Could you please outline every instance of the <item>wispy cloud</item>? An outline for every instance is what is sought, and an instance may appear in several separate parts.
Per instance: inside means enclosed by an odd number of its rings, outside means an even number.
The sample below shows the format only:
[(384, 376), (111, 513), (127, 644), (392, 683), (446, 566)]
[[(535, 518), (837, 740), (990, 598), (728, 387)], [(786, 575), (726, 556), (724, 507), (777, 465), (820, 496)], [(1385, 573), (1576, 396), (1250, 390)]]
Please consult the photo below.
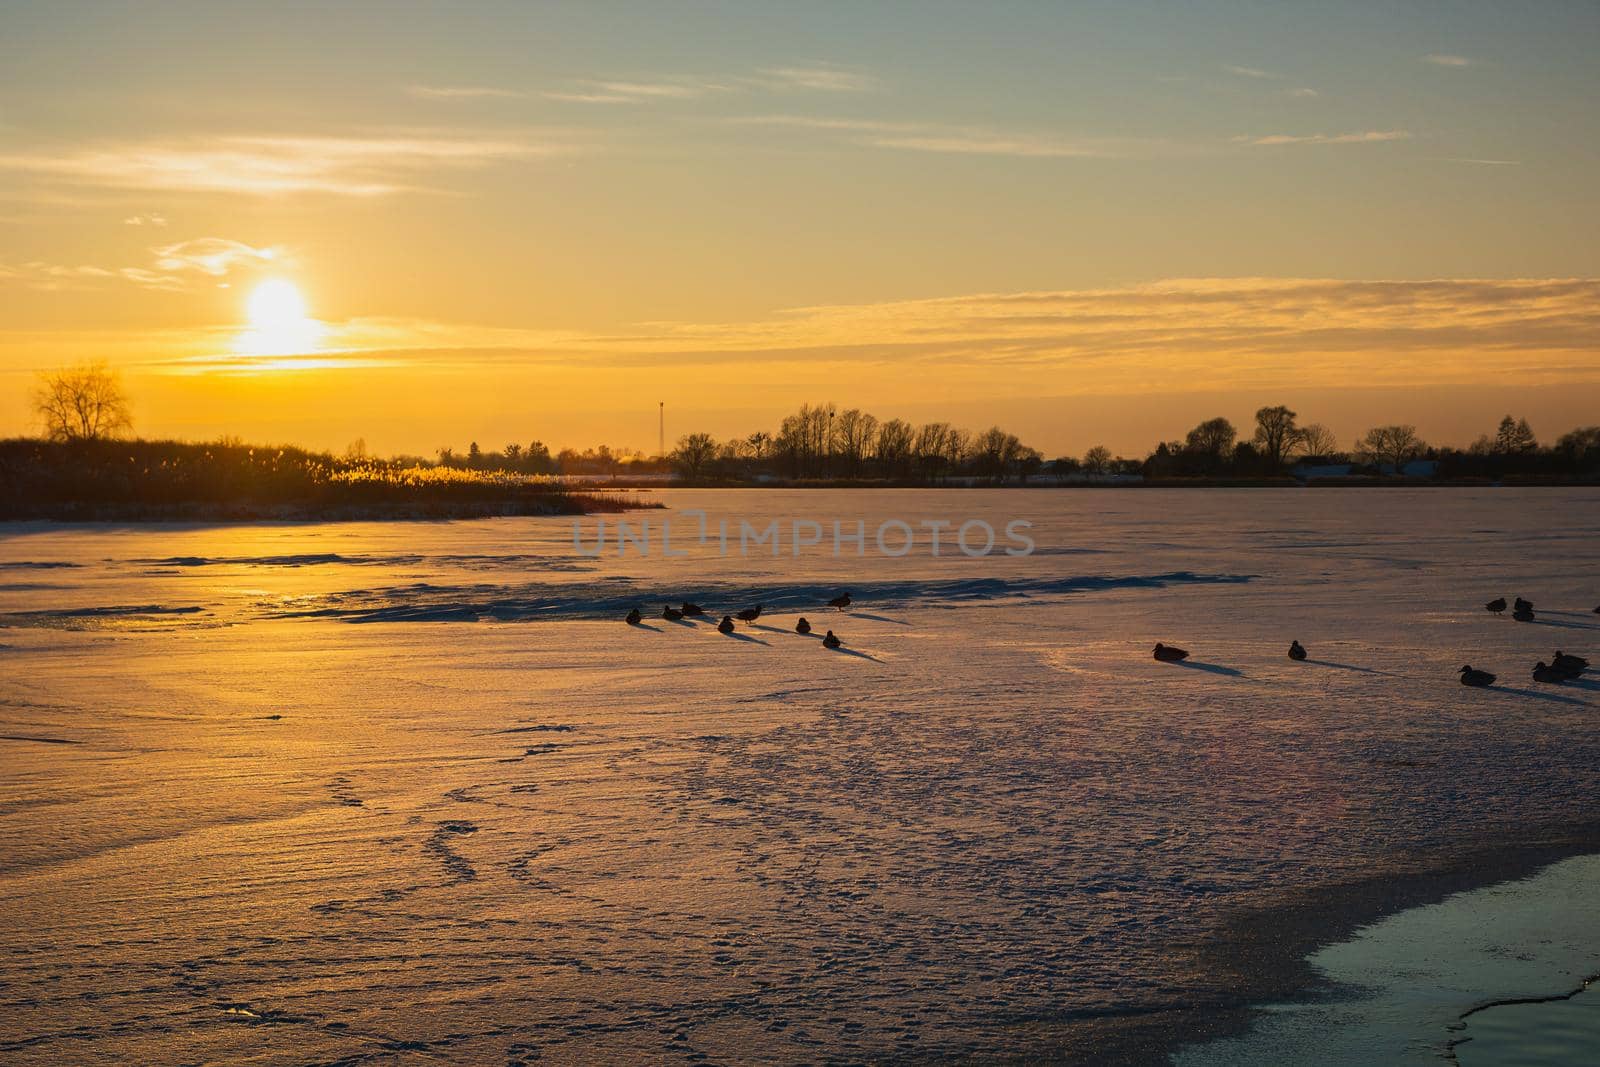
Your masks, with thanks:
[(1420, 58), (1422, 62), (1435, 66), (1451, 68), (1461, 68), (1473, 65), (1473, 61), (1463, 56), (1450, 54), (1430, 53)]
[(953, 154), (1003, 156), (1022, 158), (1109, 158), (1115, 155), (1111, 150), (1089, 144), (1073, 142), (1046, 135), (994, 135), (973, 133), (935, 136), (923, 135), (879, 135), (862, 138), (865, 143), (879, 147), (912, 151)]
[(1411, 139), (1413, 135), (1407, 130), (1373, 130), (1329, 135), (1320, 133), (1307, 135), (1278, 134), (1261, 136), (1243, 135), (1233, 138), (1234, 143), (1263, 146), (1348, 144), (1391, 142)]
[(1258, 79), (1278, 79), (1280, 75), (1261, 69), (1237, 65), (1225, 64), (1222, 69), (1227, 72), (1237, 76)]
[(734, 125), (756, 125), (832, 131), (850, 135), (849, 143), (886, 149), (947, 154), (1005, 156), (1017, 158), (1117, 158), (1129, 153), (1131, 142), (1090, 139), (1076, 139), (1046, 132), (1010, 130), (971, 126), (953, 126), (930, 123), (887, 121), (859, 118), (778, 114), (734, 117), (723, 120)]
[(360, 136), (229, 136), (173, 142), (126, 143), (0, 154), (0, 169), (76, 184), (114, 188), (268, 196), (313, 193), (372, 198), (425, 188), (416, 178), (433, 170), (478, 168), (507, 161), (579, 151), (578, 144), (510, 136), (408, 135)]
[(495, 98), (521, 98), (526, 94), (516, 91), (502, 88), (483, 86), (442, 86), (414, 85), (407, 88), (407, 93), (415, 98), (435, 100), (453, 100)]
[(593, 337), (420, 323), (349, 324), (340, 346), (426, 361), (449, 350), (468, 351), (481, 360), (606, 366), (721, 365), (765, 375), (776, 365), (853, 367), (863, 375), (888, 374), (902, 378), (908, 366), (942, 365), (991, 375), (999, 366), (1069, 384), (1068, 392), (1134, 394), (1169, 390), (1175, 375), (1188, 389), (1470, 383), (1513, 372), (1523, 384), (1559, 380), (1600, 381), (1600, 279), (1437, 280), (1419, 281), (1227, 278), (1177, 279), (1119, 288), (973, 295), (871, 304), (795, 308), (751, 323), (648, 323), (630, 334)]
[(545, 98), (564, 102), (585, 103), (636, 103), (666, 100), (688, 100), (734, 91), (734, 87), (724, 82), (695, 79), (672, 79), (653, 81), (589, 81), (575, 89), (548, 91), (541, 94)]
[(1317, 98), (1321, 95), (1316, 89), (1305, 87), (1286, 89), (1285, 91), (1286, 95), (1296, 98), (1304, 98), (1306, 99)]
[(123, 225), (134, 226), (165, 227), (168, 223), (166, 217), (158, 213), (148, 213), (129, 216), (123, 219)]
[[(903, 396), (910, 381), (959, 382), (976, 392), (1007, 382), (1014, 391), (1047, 386), (1061, 395), (1130, 395), (1215, 389), (1286, 390), (1356, 387), (1600, 383), (1600, 279), (1370, 280), (1212, 278), (1171, 280), (1103, 289), (973, 294), (909, 301), (793, 308), (750, 321), (641, 324), (633, 330), (597, 335), (396, 319), (329, 322), (326, 346), (358, 366), (538, 366), (553, 374), (682, 373), (685, 367), (716, 367), (726, 380), (756, 386), (774, 379), (822, 387), (846, 374), (862, 388)], [(111, 357), (160, 365), (226, 350), (230, 327), (208, 331), (101, 334), (89, 331), (24, 334), (0, 328), (0, 353), (17, 346), (38, 359), (95, 348)]]
[(170, 273), (195, 272), (216, 277), (224, 276), (239, 266), (257, 266), (272, 262), (280, 256), (280, 250), (273, 248), (256, 248), (242, 242), (222, 238), (208, 237), (153, 248), (156, 269)]
[(752, 74), (739, 74), (710, 78), (685, 76), (647, 79), (590, 79), (565, 88), (542, 92), (540, 96), (552, 100), (577, 103), (640, 103), (690, 100), (727, 94), (746, 94), (764, 92), (807, 91), (835, 93), (862, 92), (878, 88), (881, 82), (869, 74), (828, 64), (763, 68)]
[(112, 267), (93, 265), (65, 265), (34, 261), (17, 266), (0, 265), (0, 282), (19, 283), (28, 288), (47, 291), (96, 289), (121, 283), (130, 283), (146, 289), (174, 292), (189, 290), (195, 281), (213, 281), (226, 278), (238, 271), (256, 269), (283, 262), (283, 250), (276, 248), (258, 248), (239, 241), (214, 237), (205, 237), (154, 247), (149, 250), (151, 258), (147, 265)]
[(1516, 160), (1485, 158), (1455, 157), (1447, 157), (1447, 161), (1461, 163), (1492, 166), (1523, 166), (1522, 161)]
[(768, 68), (761, 70), (761, 74), (777, 86), (828, 92), (861, 92), (876, 89), (880, 84), (877, 79), (869, 75), (828, 65)]

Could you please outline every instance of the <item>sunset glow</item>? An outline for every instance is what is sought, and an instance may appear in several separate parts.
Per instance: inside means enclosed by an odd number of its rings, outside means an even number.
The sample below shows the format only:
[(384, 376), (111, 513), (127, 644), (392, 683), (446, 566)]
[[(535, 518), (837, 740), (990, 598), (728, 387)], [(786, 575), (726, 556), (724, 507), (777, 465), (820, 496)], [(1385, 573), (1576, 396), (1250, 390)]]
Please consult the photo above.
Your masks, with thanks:
[(241, 353), (260, 356), (282, 356), (316, 352), (322, 333), (322, 325), (307, 315), (305, 301), (298, 288), (291, 282), (279, 278), (259, 283), (250, 295), (247, 306), (249, 329), (240, 337), (238, 349)]
[[(424, 452), (465, 437), (653, 450), (663, 400), (668, 434), (748, 435), (805, 401), (864, 407), (885, 418), (1004, 424), (1051, 456), (1101, 443), (1131, 456), (1206, 416), (1247, 420), (1261, 404), (1285, 403), (1350, 440), (1376, 421), (1415, 421), (1430, 440), (1466, 444), (1511, 408), (1552, 437), (1600, 407), (1600, 220), (1593, 191), (1595, 8), (1579, 4), (1513, 30), (1485, 11), (1444, 29), (1437, 19), (1314, 4), (1274, 20), (1240, 9), (1165, 11), (1158, 31), (1110, 5), (926, 12), (884, 4), (825, 16), (808, 10), (697, 12), (487, 3), (468, 21), (425, 6), (395, 20), (246, 7), (219, 19), (109, 7), (87, 22), (52, 4), (7, 18), (0, 157), (0, 433), (28, 430), (27, 384), (38, 369), (105, 357), (124, 373), (141, 433), (279, 438), (290, 428), (308, 444), (339, 449), (358, 429), (376, 450)], [(239, 358), (300, 369), (293, 398), (238, 388)], [(355, 428), (343, 420), (353, 395), (382, 398)], [(109, 51), (147, 58), (107, 68)]]

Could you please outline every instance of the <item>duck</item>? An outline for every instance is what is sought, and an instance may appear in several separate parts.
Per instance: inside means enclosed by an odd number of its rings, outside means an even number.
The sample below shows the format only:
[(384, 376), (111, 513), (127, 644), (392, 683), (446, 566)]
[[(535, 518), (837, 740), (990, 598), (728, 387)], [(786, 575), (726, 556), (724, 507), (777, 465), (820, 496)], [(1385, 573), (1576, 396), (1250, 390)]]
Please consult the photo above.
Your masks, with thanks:
[(684, 616), (702, 616), (706, 614), (705, 610), (703, 607), (691, 602), (685, 601), (682, 606), (681, 611)]
[(848, 591), (844, 591), (838, 596), (828, 601), (828, 606), (832, 607), (838, 610), (843, 611), (851, 605), (851, 596)]
[(633, 626), (639, 625), (642, 621), (642, 612), (636, 607), (629, 611), (626, 617), (626, 621), (628, 625)]
[(680, 621), (683, 617), (683, 612), (668, 605), (663, 608), (662, 617), (669, 621)]
[(1534, 681), (1547, 684), (1560, 684), (1568, 680), (1569, 676), (1565, 672), (1547, 665), (1541, 661), (1533, 668), (1532, 677)]
[(1474, 669), (1469, 664), (1460, 668), (1460, 681), (1462, 685), (1472, 687), (1487, 687), (1493, 685), (1497, 676), (1490, 672)]
[(734, 632), (735, 627), (732, 618), (725, 614), (717, 626), (718, 631), (724, 634), (730, 634)]
[(1485, 604), (1486, 610), (1497, 615), (1501, 614), (1506, 610), (1507, 602), (1504, 597), (1500, 597)]
[(1517, 608), (1513, 613), (1513, 619), (1520, 622), (1528, 622), (1535, 621), (1535, 616), (1531, 606)]
[(1288, 653), (1289, 658), (1296, 661), (1303, 661), (1307, 659), (1307, 650), (1296, 640), (1292, 640)]
[(1568, 655), (1558, 649), (1554, 655), (1551, 665), (1556, 668), (1571, 671), (1575, 675), (1580, 673), (1590, 666), (1589, 660), (1580, 656)]
[(811, 633), (812, 627), (808, 620), (804, 617), (800, 617), (795, 626), (795, 632), (803, 635)]
[(737, 619), (746, 623), (752, 623), (759, 618), (762, 612), (763, 605), (758, 604), (754, 608), (750, 608), (739, 611), (735, 616)]
[(1188, 651), (1172, 646), (1167, 646), (1158, 642), (1153, 651), (1154, 659), (1164, 662), (1179, 662), (1190, 656)]
[(1535, 606), (1529, 601), (1519, 596), (1514, 599), (1513, 611), (1526, 611), (1531, 612)]
[(828, 630), (822, 642), (823, 646), (829, 649), (837, 649), (841, 647), (842, 643), (841, 639), (836, 636), (833, 631)]

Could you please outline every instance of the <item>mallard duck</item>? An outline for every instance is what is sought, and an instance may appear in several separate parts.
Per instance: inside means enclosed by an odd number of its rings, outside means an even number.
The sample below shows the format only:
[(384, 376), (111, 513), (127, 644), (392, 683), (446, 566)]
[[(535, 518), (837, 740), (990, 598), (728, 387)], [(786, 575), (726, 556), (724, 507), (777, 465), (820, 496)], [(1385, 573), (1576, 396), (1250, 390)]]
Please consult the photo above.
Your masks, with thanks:
[(1154, 659), (1164, 662), (1179, 662), (1190, 656), (1188, 651), (1172, 646), (1167, 646), (1158, 642), (1153, 651)]
[(824, 647), (830, 649), (837, 649), (841, 647), (842, 641), (835, 635), (833, 631), (828, 630), (822, 642)]
[(748, 623), (752, 623), (761, 616), (763, 605), (758, 604), (753, 608), (745, 609), (738, 612), (735, 617), (739, 620)]
[(1566, 672), (1547, 665), (1541, 661), (1533, 668), (1532, 677), (1534, 681), (1547, 684), (1561, 684), (1568, 680), (1569, 676)]
[(1288, 653), (1289, 658), (1296, 661), (1303, 661), (1307, 659), (1307, 650), (1296, 640), (1292, 640)]
[(811, 633), (812, 627), (808, 620), (804, 617), (800, 617), (795, 626), (795, 632), (803, 635)]
[(626, 621), (628, 625), (639, 625), (642, 620), (642, 615), (639, 609), (636, 607), (629, 611), (626, 617)]
[(1497, 676), (1489, 672), (1475, 669), (1469, 665), (1460, 668), (1460, 681), (1462, 685), (1472, 687), (1489, 687), (1495, 682)]
[(1507, 601), (1503, 596), (1487, 603), (1485, 606), (1486, 610), (1497, 615), (1503, 613), (1507, 606)]
[(829, 606), (841, 611), (849, 607), (852, 604), (850, 592), (846, 591), (827, 602)]
[(1589, 661), (1581, 656), (1568, 655), (1557, 649), (1551, 664), (1555, 668), (1572, 671), (1576, 674), (1580, 673), (1589, 667)]
[(725, 614), (717, 626), (718, 631), (724, 634), (730, 634), (734, 632), (735, 627), (732, 618)]
[(684, 616), (702, 616), (706, 614), (704, 608), (694, 603), (685, 601), (682, 606), (681, 611)]
[(1531, 605), (1519, 606), (1513, 611), (1513, 619), (1520, 622), (1528, 622), (1535, 621), (1535, 616)]
[(683, 612), (668, 605), (663, 608), (662, 617), (669, 621), (677, 621), (683, 619)]

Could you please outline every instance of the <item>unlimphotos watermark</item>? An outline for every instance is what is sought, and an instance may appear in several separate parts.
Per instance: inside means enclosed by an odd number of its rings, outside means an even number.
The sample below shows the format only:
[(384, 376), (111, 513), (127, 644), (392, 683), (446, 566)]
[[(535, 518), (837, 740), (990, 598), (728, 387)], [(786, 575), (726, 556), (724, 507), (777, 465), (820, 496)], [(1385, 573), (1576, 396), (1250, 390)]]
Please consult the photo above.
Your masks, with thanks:
[[(933, 556), (953, 554), (948, 549), (976, 559), (1000, 551), (1009, 556), (1030, 556), (1037, 546), (1027, 532), (1033, 524), (1025, 519), (1009, 519), (1002, 528), (1004, 540), (991, 523), (982, 519), (923, 519), (912, 522), (893, 518), (881, 521), (870, 531), (865, 520), (833, 520), (826, 522), (810, 518), (776, 518), (757, 523), (724, 518), (711, 521), (704, 511), (692, 509), (662, 520), (599, 520), (591, 543), (579, 519), (572, 522), (573, 548), (578, 555), (595, 559), (607, 553), (609, 524), (612, 550), (618, 557), (632, 553), (641, 556), (685, 557), (692, 554), (686, 546), (713, 549), (719, 556), (784, 555), (830, 552), (835, 557), (851, 554), (864, 557), (871, 550), (884, 557), (906, 557), (920, 546)], [(695, 519), (692, 529), (674, 528), (674, 520)]]

